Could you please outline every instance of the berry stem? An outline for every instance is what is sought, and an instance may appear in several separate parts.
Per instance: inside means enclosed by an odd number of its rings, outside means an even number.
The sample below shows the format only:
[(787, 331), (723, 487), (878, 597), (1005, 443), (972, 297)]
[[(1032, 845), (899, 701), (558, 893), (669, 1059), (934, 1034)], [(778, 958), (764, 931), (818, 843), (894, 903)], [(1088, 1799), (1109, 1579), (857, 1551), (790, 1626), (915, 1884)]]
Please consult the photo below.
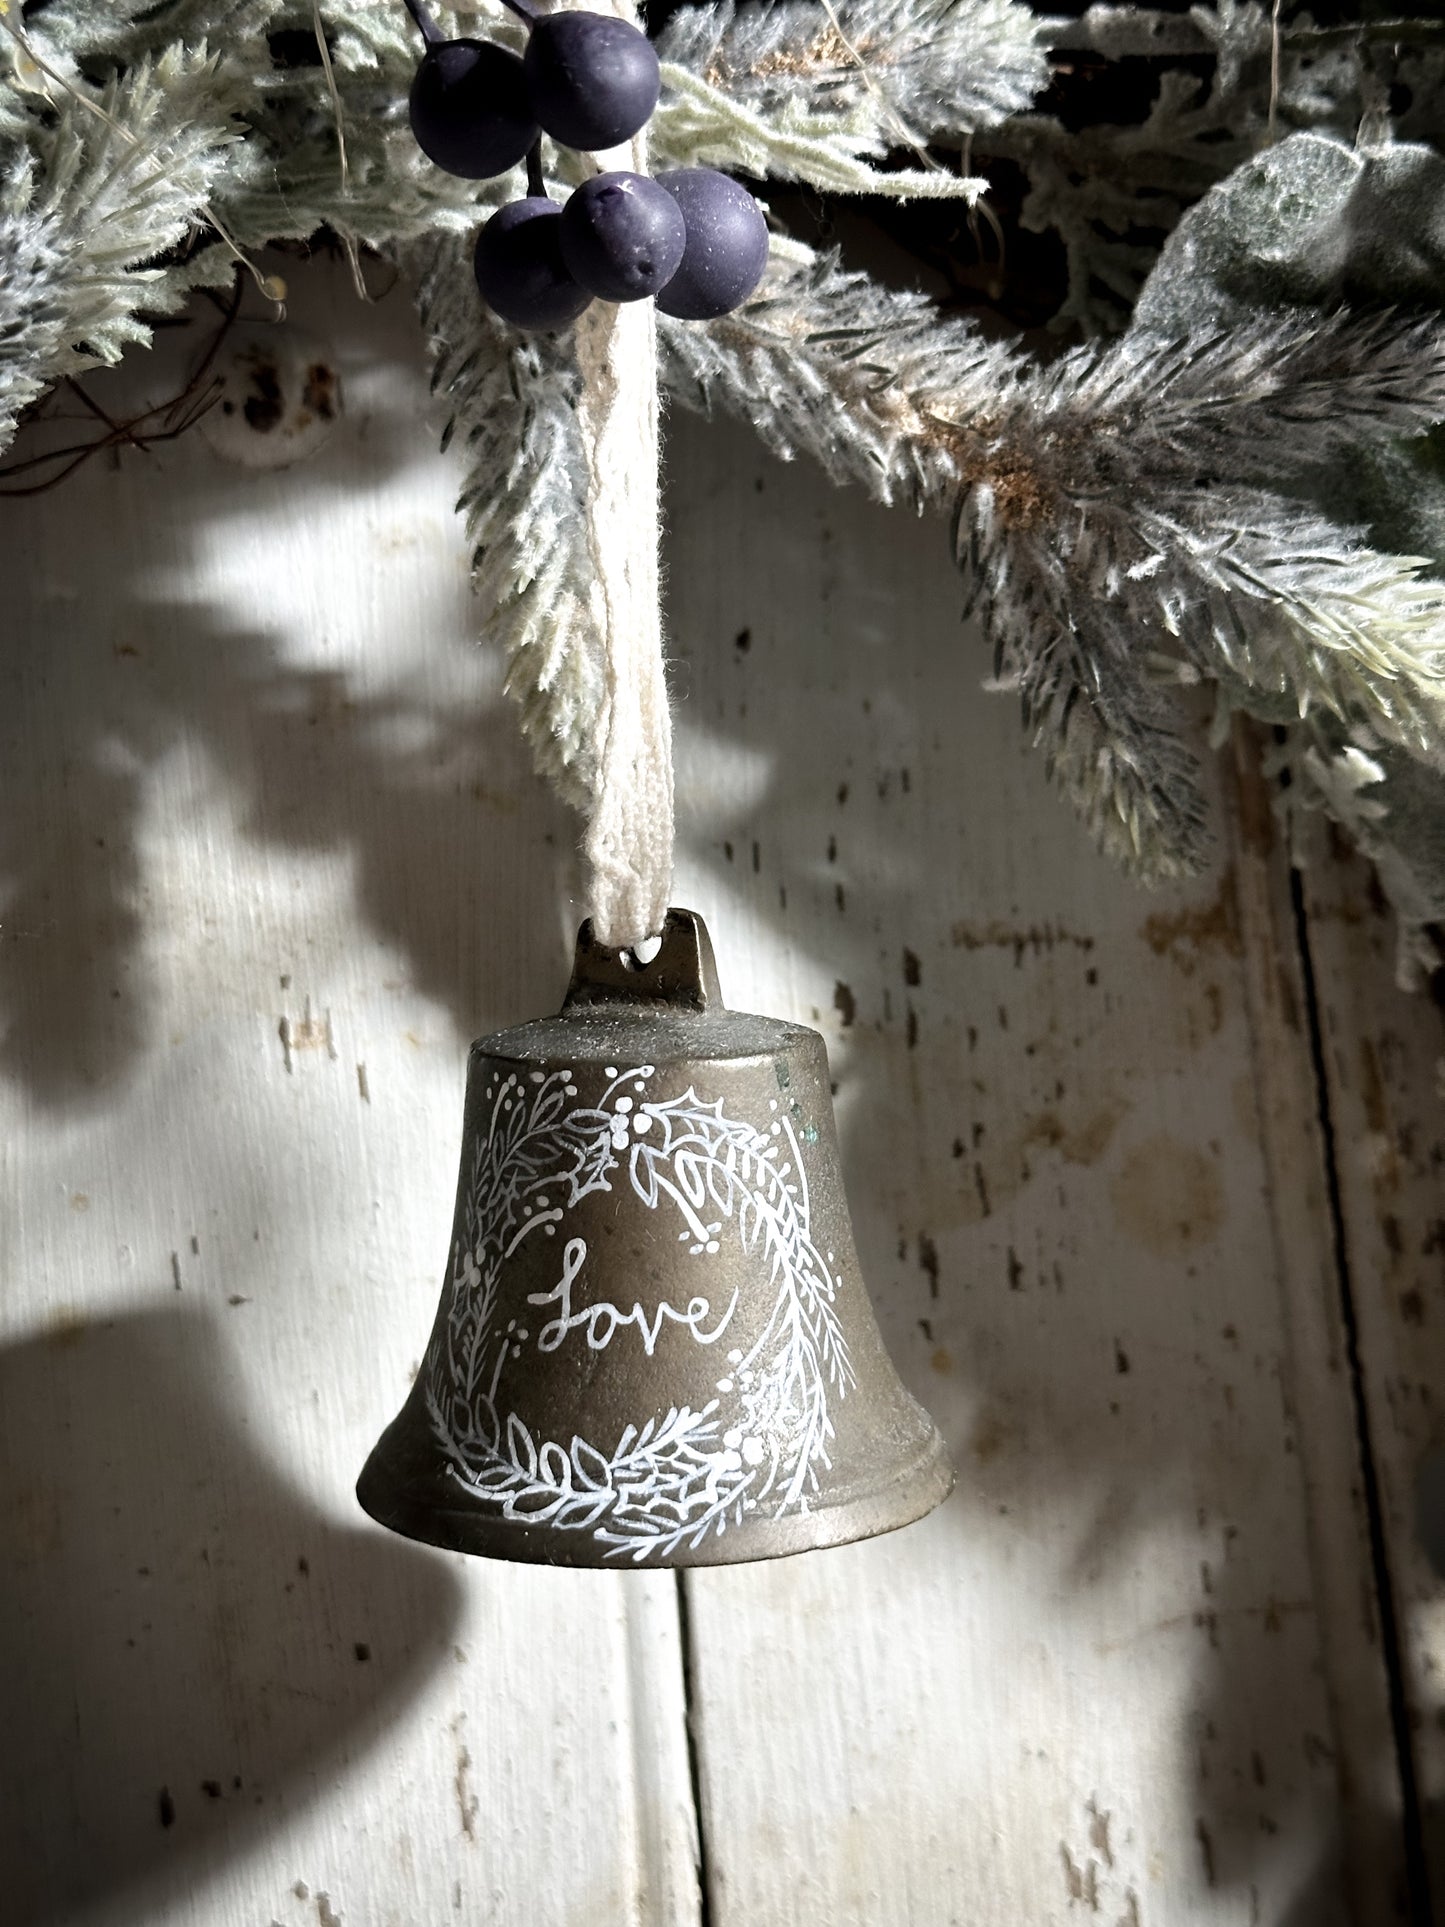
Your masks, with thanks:
[(404, 0), (405, 5), (428, 46), (440, 44), (445, 38), (435, 20), (421, 0)]
[(537, 21), (539, 9), (529, 0), (502, 0), (502, 4), (519, 17), (530, 29)]
[(541, 163), (541, 145), (539, 137), (526, 154), (526, 175), (528, 196), (532, 198), (547, 198)]

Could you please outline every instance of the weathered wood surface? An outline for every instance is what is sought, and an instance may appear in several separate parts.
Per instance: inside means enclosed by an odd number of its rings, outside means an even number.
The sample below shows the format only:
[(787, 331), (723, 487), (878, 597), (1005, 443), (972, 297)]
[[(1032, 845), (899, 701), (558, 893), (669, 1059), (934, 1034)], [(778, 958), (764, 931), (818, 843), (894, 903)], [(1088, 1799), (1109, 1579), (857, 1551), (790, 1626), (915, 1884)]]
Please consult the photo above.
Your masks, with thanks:
[[(1124, 1923), (1343, 1919), (1337, 1849), (1346, 1826), (1321, 1619), (1349, 1603), (1318, 1592), (1288, 1376), (1289, 1338), (1261, 1138), (1262, 1094), (1254, 1066), (1299, 1052), (1300, 1034), (1275, 1013), (1250, 1014), (1236, 846), (1192, 889), (1145, 898), (1083, 849), (1016, 734), (1008, 705), (981, 695), (982, 645), (960, 629), (939, 529), (876, 516), (809, 477), (751, 462), (760, 504), (743, 568), (708, 444), (673, 454), (673, 488), (700, 507), (677, 527), (671, 568), (684, 766), (712, 812), (725, 800), (734, 741), (763, 752), (756, 796), (721, 822), (694, 815), (689, 840), (727, 890), (725, 923), (775, 952), (774, 977), (746, 984), (829, 1031), (861, 1250), (895, 1358), (948, 1430), (961, 1477), (951, 1505), (915, 1532), (820, 1560), (690, 1578), (713, 1918), (889, 1922), (1064, 1921), (1075, 1906)], [(1361, 1918), (1388, 1918), (1388, 1842), (1361, 1886)], [(1314, 1425), (1346, 1460), (1354, 1443), (1345, 1387)], [(735, 496), (748, 459), (740, 441), (725, 484)], [(1353, 1688), (1372, 1697), (1379, 1679), (1365, 1660)], [(1309, 1147), (1277, 1144), (1292, 1177)]]
[(1389, 1582), (1381, 1591), (1399, 1652), (1398, 1690), (1409, 1733), (1417, 1819), (1412, 1845), (1426, 1871), (1437, 1917), (1445, 1913), (1445, 1455), (1445, 1032), (1438, 995), (1404, 996), (1394, 983), (1395, 932), (1373, 877), (1320, 823), (1311, 826), (1300, 893), (1318, 1008), (1324, 1107), (1335, 1149), (1341, 1258), (1360, 1371), (1377, 1491), (1383, 1566)]
[[(1359, 1081), (1380, 1024), (1423, 1038), (1429, 1005), (1379, 1004), (1372, 924), (1311, 919), (1335, 1080), (1335, 1155), (1358, 1089), (1365, 1155), (1339, 1188), (1357, 1290), (1342, 1302), (1308, 1011), (1285, 868), (1249, 760), (1218, 773), (1224, 840), (1216, 870), (1193, 887), (1145, 897), (1094, 860), (1022, 743), (959, 607), (943, 534), (768, 461), (740, 429), (671, 423), (668, 552), (684, 900), (709, 916), (730, 1002), (818, 1023), (829, 1036), (857, 1237), (894, 1359), (951, 1438), (959, 1489), (932, 1520), (886, 1541), (766, 1567), (689, 1576), (551, 1574), (436, 1556), (373, 1530), (350, 1498), (355, 1470), (418, 1360), (441, 1280), (468, 1038), (554, 1004), (566, 973), (572, 826), (528, 774), (492, 659), (474, 646), (452, 466), (437, 458), (410, 313), (398, 294), (368, 312), (321, 266), (298, 276), (292, 314), (341, 377), (346, 408), (324, 448), (292, 469), (247, 473), (196, 435), (6, 509), (8, 620), (0, 656), (3, 1315), (0, 1510), (5, 1522), (0, 1857), (15, 1922), (438, 1927), (445, 1920), (637, 1927), (994, 1927), (1322, 1927), (1403, 1919), (1404, 1825), (1370, 1532), (1368, 1472), (1380, 1466), (1417, 1711), (1434, 1722), (1439, 1584), (1411, 1549), (1413, 1454), (1431, 1440), (1431, 1258), (1430, 1051), (1417, 1042)], [(165, 391), (194, 345), (176, 337), (119, 380)], [(1384, 1180), (1408, 1280), (1368, 1244)], [(1309, 884), (1366, 915), (1362, 880), (1326, 863)], [(1412, 1137), (1375, 1117), (1410, 1077)], [(1367, 1392), (1375, 1457), (1361, 1470), (1355, 1384)], [(1428, 1799), (1443, 1791), (1428, 1732), (1417, 1754)]]

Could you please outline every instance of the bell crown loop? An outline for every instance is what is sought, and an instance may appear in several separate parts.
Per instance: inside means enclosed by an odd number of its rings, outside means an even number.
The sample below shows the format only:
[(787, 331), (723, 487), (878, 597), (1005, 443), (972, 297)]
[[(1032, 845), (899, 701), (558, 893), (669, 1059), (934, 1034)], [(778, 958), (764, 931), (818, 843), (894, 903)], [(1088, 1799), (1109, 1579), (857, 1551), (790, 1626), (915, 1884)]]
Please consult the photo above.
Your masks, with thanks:
[(711, 941), (702, 918), (690, 910), (674, 908), (667, 912), (656, 954), (644, 963), (633, 949), (608, 947), (596, 937), (591, 918), (585, 921), (578, 932), (572, 973), (562, 1012), (617, 1002), (671, 1005), (697, 1013), (724, 1008)]
[(807, 1026), (731, 1009), (723, 1001), (711, 941), (703, 918), (691, 910), (674, 908), (667, 913), (657, 954), (644, 964), (631, 951), (601, 944), (587, 920), (578, 933), (571, 978), (560, 1012), (477, 1041), (471, 1055), (529, 1063), (541, 1060), (601, 1063), (623, 1054), (686, 1056), (711, 1061), (769, 1058), (779, 1060), (826, 1055), (821, 1037)]

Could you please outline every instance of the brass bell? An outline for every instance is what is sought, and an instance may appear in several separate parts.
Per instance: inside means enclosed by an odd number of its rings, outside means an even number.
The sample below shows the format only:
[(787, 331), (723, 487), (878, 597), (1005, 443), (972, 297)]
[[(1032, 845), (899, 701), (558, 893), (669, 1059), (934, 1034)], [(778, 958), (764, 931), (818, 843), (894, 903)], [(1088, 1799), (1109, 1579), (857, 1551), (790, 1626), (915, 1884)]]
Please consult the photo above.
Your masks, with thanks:
[(563, 1012), (472, 1045), (450, 1269), (427, 1351), (408, 1400), (371, 1453), (357, 1486), (361, 1505), (382, 1524), (418, 1540), (470, 1553), (564, 1565), (699, 1565), (767, 1558), (872, 1536), (921, 1518), (948, 1494), (953, 1474), (936, 1427), (895, 1376), (860, 1276), (840, 1175), (825, 1044), (814, 1030), (724, 1008), (706, 928), (693, 912), (671, 910), (653, 960), (601, 946), (584, 923)]

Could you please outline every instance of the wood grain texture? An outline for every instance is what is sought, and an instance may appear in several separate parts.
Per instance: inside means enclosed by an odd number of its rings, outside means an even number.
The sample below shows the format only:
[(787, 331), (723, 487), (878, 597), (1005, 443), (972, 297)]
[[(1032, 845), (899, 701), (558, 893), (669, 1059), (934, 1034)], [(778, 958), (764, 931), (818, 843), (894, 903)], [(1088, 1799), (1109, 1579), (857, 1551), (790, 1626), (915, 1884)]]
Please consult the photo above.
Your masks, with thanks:
[(1445, 1033), (1438, 996), (1405, 994), (1395, 981), (1395, 932), (1392, 919), (1366, 866), (1350, 858), (1320, 822), (1305, 828), (1307, 865), (1301, 880), (1338, 1186), (1343, 1265), (1377, 1492), (1388, 1602), (1400, 1658), (1399, 1683), (1415, 1781), (1419, 1850), (1437, 1914), (1445, 1907), (1445, 1418)]
[[(567, 970), (557, 871), (573, 832), (526, 770), (493, 663), (476, 650), (451, 470), (436, 457), (416, 333), (404, 300), (368, 314), (329, 276), (296, 277), (290, 326), (312, 328), (347, 400), (327, 447), (304, 466), (268, 474), (221, 464), (198, 436), (112, 474), (96, 463), (54, 496), (6, 506), (11, 602), (4, 657), (4, 1342), (0, 1370), (8, 1579), (2, 1598), (7, 1795), (0, 1802), (7, 1922), (437, 1927), (444, 1921), (687, 1923), (698, 1906), (674, 1592), (666, 1580), (475, 1566), (391, 1539), (360, 1516), (350, 1490), (367, 1448), (401, 1402), (436, 1308), (455, 1184), (465, 1048), (472, 1035), (558, 1002)], [(137, 378), (165, 385), (193, 346), (170, 343)]]
[[(1094, 859), (1018, 737), (1011, 705), (981, 693), (985, 649), (959, 622), (943, 535), (752, 456), (744, 442), (677, 429), (672, 448), (671, 612), (691, 893), (731, 937), (725, 992), (823, 1025), (829, 1035), (858, 1241), (894, 1358), (951, 1437), (960, 1487), (939, 1516), (895, 1539), (781, 1567), (692, 1576), (707, 1853), (715, 1922), (1063, 1922), (1087, 1912), (1126, 1926), (1343, 1920), (1341, 1779), (1320, 1620), (1345, 1604), (1316, 1590), (1254, 1058), (1299, 1042), (1265, 1011), (1252, 1035), (1235, 851), (1194, 887), (1145, 897)], [(1333, 1388), (1335, 1433), (1351, 1438), (1346, 1394)]]
[(1240, 912), (1262, 1156), (1285, 1330), (1284, 1386), (1297, 1430), (1317, 1595), (1330, 1605), (1320, 1616), (1325, 1675), (1341, 1768), (1348, 1886), (1356, 1922), (1385, 1923), (1409, 1919), (1412, 1871), (1406, 1849), (1407, 1811), (1391, 1695), (1393, 1652), (1377, 1593), (1370, 1485), (1360, 1427), (1358, 1371), (1347, 1292), (1342, 1289), (1332, 1198), (1335, 1147), (1322, 1119), (1311, 1005), (1315, 989), (1309, 957), (1302, 952), (1295, 880), (1286, 864), (1271, 786), (1264, 775), (1264, 735), (1241, 722), (1235, 728), (1229, 765), (1232, 843), (1238, 866)]
[[(343, 383), (345, 412), (321, 451), (294, 469), (237, 468), (196, 437), (6, 510), (10, 618), (0, 650), (0, 1265), (0, 1503), (12, 1569), (2, 1592), (0, 1838), (9, 1927), (442, 1927), (687, 1927), (702, 1917), (698, 1852), (712, 1927), (1064, 1927), (1377, 1927), (1399, 1882), (1399, 1814), (1348, 1369), (1310, 1056), (1280, 903), (1282, 853), (1252, 841), (1223, 775), (1220, 863), (1194, 887), (1146, 897), (1096, 862), (1028, 752), (959, 608), (944, 535), (770, 462), (738, 428), (670, 424), (667, 551), (680, 805), (678, 898), (709, 917), (730, 1003), (816, 1023), (829, 1038), (858, 1243), (895, 1361), (951, 1438), (960, 1486), (933, 1519), (876, 1544), (687, 1579), (685, 1626), (666, 1575), (556, 1573), (448, 1558), (388, 1538), (358, 1514), (350, 1483), (421, 1355), (447, 1248), (467, 1040), (560, 999), (573, 914), (575, 828), (528, 773), (492, 658), (475, 648), (451, 467), (436, 456), (412, 318), (401, 295), (362, 310), (342, 270), (293, 271), (292, 321)], [(95, 392), (166, 391), (193, 344), (176, 337)], [(1341, 952), (1337, 1058), (1358, 1066), (1366, 1021)], [(1386, 1132), (1423, 1246), (1429, 1169)], [(1402, 1284), (1371, 1358), (1430, 1329), (1399, 1324)], [(1431, 1591), (1420, 1581), (1418, 1671), (1426, 1679)], [(1431, 1374), (1383, 1364), (1381, 1397)], [(1430, 1433), (1416, 1390), (1400, 1440)]]

